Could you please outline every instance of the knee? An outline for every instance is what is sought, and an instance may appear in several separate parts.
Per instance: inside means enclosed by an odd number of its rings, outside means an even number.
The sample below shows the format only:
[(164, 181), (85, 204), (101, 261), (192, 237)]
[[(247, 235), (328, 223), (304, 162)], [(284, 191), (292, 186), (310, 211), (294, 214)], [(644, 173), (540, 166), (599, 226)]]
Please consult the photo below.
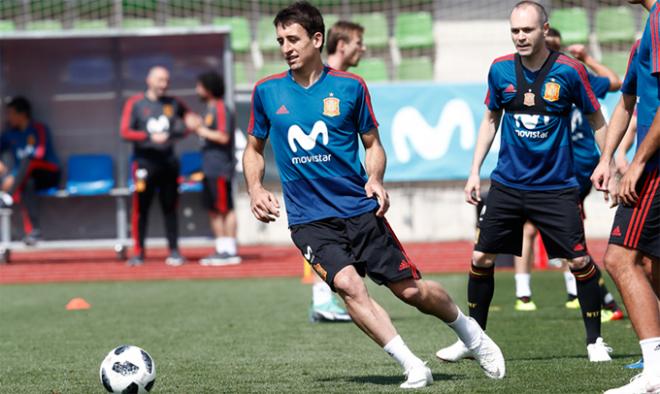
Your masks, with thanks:
[(419, 305), (423, 298), (423, 292), (421, 288), (415, 285), (416, 286), (408, 286), (404, 288), (400, 289), (396, 292), (397, 297), (406, 303), (412, 305)]
[(496, 254), (491, 254), (485, 253), (478, 251), (473, 251), (472, 258), (472, 264), (478, 267), (488, 268), (494, 265)]
[(590, 256), (583, 256), (568, 260), (569, 267), (574, 270), (581, 269), (587, 266), (590, 261), (591, 261), (589, 257)]
[(366, 288), (360, 276), (353, 270), (348, 272), (340, 271), (333, 280), (334, 287), (337, 292), (344, 297), (347, 297), (355, 299), (366, 293)]

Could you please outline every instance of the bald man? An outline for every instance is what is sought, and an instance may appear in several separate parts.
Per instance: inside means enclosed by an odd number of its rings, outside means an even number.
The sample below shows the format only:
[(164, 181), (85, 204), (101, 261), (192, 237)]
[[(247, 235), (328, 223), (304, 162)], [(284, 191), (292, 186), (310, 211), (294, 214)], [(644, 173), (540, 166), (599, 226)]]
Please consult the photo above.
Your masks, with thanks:
[(125, 103), (121, 120), (120, 133), (122, 138), (133, 143), (133, 160), (131, 164), (131, 173), (134, 186), (132, 210), (132, 235), (134, 239), (134, 254), (127, 263), (132, 266), (142, 265), (145, 257), (144, 245), (149, 208), (157, 191), (163, 214), (169, 250), (169, 255), (165, 261), (167, 265), (178, 266), (185, 262), (178, 249), (178, 235), (177, 212), (179, 163), (174, 151), (174, 142), (186, 135), (184, 119), (188, 111), (185, 105), (177, 99), (166, 95), (169, 84), (169, 72), (165, 67), (157, 66), (150, 69), (146, 79), (147, 88), (145, 92), (133, 96)]

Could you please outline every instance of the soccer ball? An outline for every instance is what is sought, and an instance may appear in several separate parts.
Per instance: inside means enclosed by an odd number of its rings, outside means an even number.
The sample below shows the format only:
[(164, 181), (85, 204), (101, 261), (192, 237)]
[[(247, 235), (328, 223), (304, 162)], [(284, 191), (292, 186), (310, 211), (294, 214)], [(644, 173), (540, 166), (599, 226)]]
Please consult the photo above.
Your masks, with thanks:
[(113, 393), (124, 393), (129, 394), (148, 393), (152, 388), (155, 382), (156, 372), (155, 363), (149, 354), (144, 350), (136, 346), (128, 345), (122, 345), (110, 351), (103, 361), (100, 368), (100, 378), (101, 382), (107, 391)]

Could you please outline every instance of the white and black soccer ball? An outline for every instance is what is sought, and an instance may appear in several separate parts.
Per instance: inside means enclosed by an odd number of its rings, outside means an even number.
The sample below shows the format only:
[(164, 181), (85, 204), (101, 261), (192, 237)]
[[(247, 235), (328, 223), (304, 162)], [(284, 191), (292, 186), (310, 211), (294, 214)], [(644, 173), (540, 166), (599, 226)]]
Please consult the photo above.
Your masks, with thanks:
[(100, 380), (104, 387), (108, 392), (115, 393), (129, 394), (148, 393), (154, 386), (156, 374), (156, 366), (151, 356), (144, 350), (139, 347), (130, 345), (122, 345), (110, 351), (103, 361), (100, 368)]

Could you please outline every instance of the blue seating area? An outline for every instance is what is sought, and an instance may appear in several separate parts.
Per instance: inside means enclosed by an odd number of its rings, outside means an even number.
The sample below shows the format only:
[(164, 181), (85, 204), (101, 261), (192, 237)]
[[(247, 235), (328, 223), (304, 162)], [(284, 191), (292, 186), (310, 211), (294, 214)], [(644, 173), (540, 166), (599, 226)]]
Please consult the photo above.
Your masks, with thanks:
[(68, 174), (65, 187), (66, 192), (70, 195), (88, 196), (109, 194), (115, 184), (112, 158), (109, 155), (101, 154), (95, 155), (76, 155), (70, 157), (67, 164)]

